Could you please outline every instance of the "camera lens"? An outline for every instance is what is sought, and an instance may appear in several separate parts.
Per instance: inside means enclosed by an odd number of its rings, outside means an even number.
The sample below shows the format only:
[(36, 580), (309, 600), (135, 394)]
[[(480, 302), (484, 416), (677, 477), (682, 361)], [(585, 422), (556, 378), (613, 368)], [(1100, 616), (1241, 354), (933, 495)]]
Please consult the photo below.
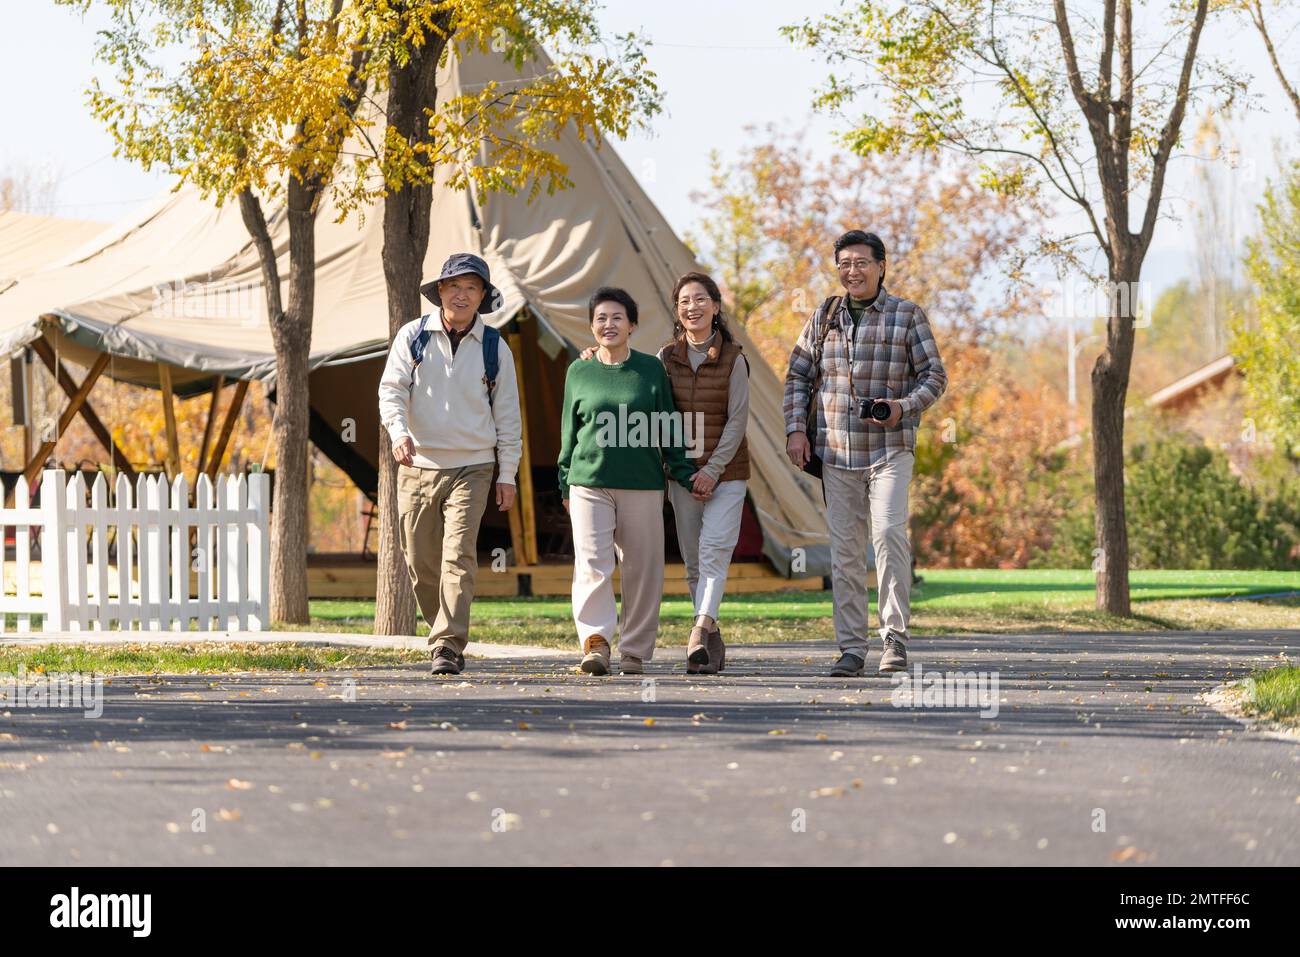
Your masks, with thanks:
[(883, 400), (874, 400), (871, 405), (870, 412), (872, 418), (879, 421), (887, 420), (891, 416), (892, 412), (890, 404)]

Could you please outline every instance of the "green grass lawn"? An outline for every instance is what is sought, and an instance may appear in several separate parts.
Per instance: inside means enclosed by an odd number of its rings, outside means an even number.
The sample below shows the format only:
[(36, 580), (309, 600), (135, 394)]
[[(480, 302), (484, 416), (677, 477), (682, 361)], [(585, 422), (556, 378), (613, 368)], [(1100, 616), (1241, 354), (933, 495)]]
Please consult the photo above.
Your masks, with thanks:
[(192, 645), (150, 645), (145, 643), (116, 646), (44, 646), (36, 647), (0, 646), (0, 673), (14, 674), (22, 664), (31, 679), (41, 672), (95, 672), (106, 675), (179, 674), (206, 674), (254, 671), (303, 671), (314, 672), (419, 662), (427, 659), (426, 652), (382, 649), (362, 649), (295, 645), (288, 642), (264, 645), (244, 643), (205, 642)]
[[(1088, 570), (936, 570), (922, 572), (924, 580), (912, 593), (913, 628), (917, 635), (1012, 631), (1300, 628), (1300, 596), (1220, 602), (1218, 598), (1300, 592), (1300, 572), (1212, 571), (1136, 571), (1130, 576), (1135, 618), (1116, 618), (1095, 610), (1094, 578)], [(727, 595), (722, 614), (724, 632), (732, 639), (752, 643), (828, 637), (832, 612), (831, 597), (827, 591)], [(474, 602), (472, 619), (475, 639), (566, 647), (574, 644), (570, 602), (564, 598), (484, 598)], [(373, 621), (373, 601), (312, 601), (312, 624), (300, 630), (370, 631)], [(683, 597), (671, 597), (662, 602), (663, 643), (684, 643), (692, 613), (691, 604)]]

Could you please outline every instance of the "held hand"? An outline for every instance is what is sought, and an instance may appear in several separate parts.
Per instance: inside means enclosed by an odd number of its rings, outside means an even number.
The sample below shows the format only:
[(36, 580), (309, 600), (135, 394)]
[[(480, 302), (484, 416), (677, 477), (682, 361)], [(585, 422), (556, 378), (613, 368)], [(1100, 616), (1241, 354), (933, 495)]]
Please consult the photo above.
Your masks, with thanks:
[(697, 499), (706, 499), (711, 496), (718, 483), (701, 469), (694, 473), (691, 478), (693, 483), (693, 493)]
[(596, 353), (599, 347), (593, 346), (589, 346), (580, 353), (580, 358), (583, 360), (590, 360)]
[(811, 456), (811, 452), (807, 434), (801, 431), (790, 432), (787, 438), (787, 454), (794, 467), (801, 469), (806, 465)]
[(565, 511), (569, 514), (570, 508), (570, 503), (568, 498), (562, 500)]
[(873, 419), (867, 420), (882, 428), (891, 428), (897, 426), (901, 420), (902, 416), (902, 409), (901, 404), (898, 400), (890, 399), (883, 399), (890, 404), (891, 414), (889, 418), (882, 421), (877, 421)]
[(395, 460), (402, 465), (410, 466), (413, 461), (414, 445), (412, 437), (406, 436), (393, 446), (392, 453)]
[(516, 496), (516, 485), (499, 482), (496, 485), (496, 503), (500, 511), (508, 511), (514, 503)]

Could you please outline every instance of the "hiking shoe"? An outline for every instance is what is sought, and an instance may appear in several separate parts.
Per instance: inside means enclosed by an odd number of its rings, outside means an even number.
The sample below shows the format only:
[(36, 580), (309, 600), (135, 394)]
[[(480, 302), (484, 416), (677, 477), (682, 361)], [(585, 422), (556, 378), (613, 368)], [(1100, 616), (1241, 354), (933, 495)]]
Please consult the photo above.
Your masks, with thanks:
[(448, 674), (452, 675), (459, 674), (464, 668), (464, 660), (463, 655), (456, 652), (449, 646), (443, 645), (434, 648), (431, 654), (431, 673), (435, 675)]
[(610, 661), (611, 651), (608, 641), (602, 636), (597, 635), (588, 638), (584, 644), (585, 653), (580, 665), (580, 670), (584, 673), (599, 676), (609, 675), (610, 669)]
[(884, 638), (884, 651), (878, 669), (878, 674), (885, 674), (906, 671), (908, 663), (905, 646), (893, 636)]
[(863, 676), (865, 666), (865, 659), (853, 654), (846, 652), (841, 654), (840, 658), (836, 661), (831, 670), (830, 675), (834, 677)]
[(637, 657), (625, 654), (621, 656), (620, 663), (620, 674), (629, 675), (639, 675), (644, 673), (643, 660)]
[(703, 666), (707, 666), (710, 662), (710, 654), (707, 646), (710, 632), (702, 626), (697, 625), (691, 628), (687, 649), (687, 672), (692, 674), (701, 672)]

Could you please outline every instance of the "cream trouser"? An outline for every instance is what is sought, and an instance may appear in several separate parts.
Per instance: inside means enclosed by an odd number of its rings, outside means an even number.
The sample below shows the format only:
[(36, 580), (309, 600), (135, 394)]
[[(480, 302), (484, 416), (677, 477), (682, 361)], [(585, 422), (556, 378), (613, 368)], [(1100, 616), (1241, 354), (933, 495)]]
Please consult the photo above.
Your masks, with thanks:
[(868, 646), (866, 635), (868, 612), (868, 538), (874, 546), (881, 638), (890, 635), (906, 646), (912, 573), (910, 544), (908, 536), (908, 490), (914, 462), (914, 453), (906, 450), (863, 470), (851, 470), (825, 465), (823, 481), (827, 496), (832, 565), (833, 615), (837, 643), (841, 652), (850, 652), (865, 659)]
[[(603, 636), (613, 647), (615, 630), (618, 625), (620, 653), (649, 661), (653, 656), (658, 629), (664, 570), (663, 491), (595, 488), (570, 486), (569, 510), (574, 543), (573, 613), (580, 645), (591, 636)], [(613, 579), (616, 559), (621, 572), (622, 611), (621, 624), (617, 616)]]
[(674, 483), (669, 485), (669, 497), (673, 507), (679, 546), (686, 566), (688, 586), (693, 599), (695, 614), (708, 616), (716, 621), (727, 580), (730, 562), (737, 542), (747, 484), (743, 479), (720, 482), (707, 502), (699, 502), (684, 488)]

